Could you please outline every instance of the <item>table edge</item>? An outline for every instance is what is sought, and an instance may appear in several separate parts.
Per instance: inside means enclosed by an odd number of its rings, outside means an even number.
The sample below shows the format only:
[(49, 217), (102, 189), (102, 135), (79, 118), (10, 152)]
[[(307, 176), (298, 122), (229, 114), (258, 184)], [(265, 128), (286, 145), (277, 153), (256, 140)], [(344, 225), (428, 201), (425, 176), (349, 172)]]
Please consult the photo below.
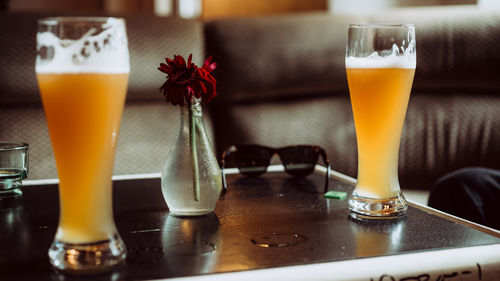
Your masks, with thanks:
[[(452, 272), (464, 272), (464, 270), (473, 271), (479, 267), (479, 271), (483, 278), (480, 280), (497, 280), (496, 277), (500, 276), (500, 268), (498, 264), (500, 260), (500, 243), (456, 249), (444, 249), (385, 256), (360, 258), (342, 261), (332, 261), (309, 264), (238, 271), (163, 279), (154, 279), (164, 281), (216, 281), (237, 280), (244, 281), (257, 280), (288, 281), (311, 280), (332, 280), (332, 275), (336, 281), (359, 280), (369, 280), (368, 277), (373, 277), (372, 280), (379, 280), (378, 276), (385, 280), (391, 280), (388, 276), (398, 277), (397, 280), (409, 278), (410, 275), (420, 276), (427, 273), (433, 280), (438, 276)], [(364, 270), (351, 270), (357, 267)], [(368, 271), (372, 276), (367, 276)]]

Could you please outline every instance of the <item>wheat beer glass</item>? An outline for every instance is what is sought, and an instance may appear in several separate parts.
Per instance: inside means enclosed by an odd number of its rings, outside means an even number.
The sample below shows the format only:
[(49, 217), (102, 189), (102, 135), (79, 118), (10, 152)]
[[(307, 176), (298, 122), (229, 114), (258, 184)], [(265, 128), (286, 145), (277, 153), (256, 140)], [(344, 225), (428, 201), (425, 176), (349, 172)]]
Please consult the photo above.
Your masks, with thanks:
[(346, 70), (355, 125), (358, 151), (358, 176), (356, 186), (349, 200), (350, 215), (356, 218), (392, 218), (401, 216), (406, 213), (407, 203), (401, 191), (398, 178), (398, 157), (400, 141), (416, 65), (415, 29), (413, 25), (389, 25), (370, 24), (366, 25), (349, 25), (346, 54)]
[(48, 252), (51, 264), (60, 270), (87, 273), (103, 271), (124, 261), (126, 254), (125, 246), (118, 233), (113, 219), (112, 198), (112, 177), (114, 157), (128, 81), (129, 65), (129, 57), (124, 20), (115, 18), (96, 18), (61, 17), (43, 19), (38, 22), (36, 73), (56, 162), (59, 180), (60, 218), (55, 238)]

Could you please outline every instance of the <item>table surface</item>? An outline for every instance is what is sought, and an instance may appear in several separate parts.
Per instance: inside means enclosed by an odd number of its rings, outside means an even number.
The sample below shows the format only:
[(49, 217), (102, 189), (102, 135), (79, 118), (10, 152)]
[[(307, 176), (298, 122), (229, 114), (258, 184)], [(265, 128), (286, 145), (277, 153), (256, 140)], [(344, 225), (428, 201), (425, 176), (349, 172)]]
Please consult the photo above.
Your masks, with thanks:
[[(371, 222), (361, 222), (349, 219), (346, 200), (326, 199), (321, 192), (324, 182), (324, 176), (316, 173), (306, 178), (298, 179), (279, 172), (266, 174), (258, 178), (250, 178), (239, 175), (228, 175), (228, 192), (219, 199), (215, 214), (200, 217), (180, 218), (170, 215), (162, 197), (159, 178), (114, 181), (114, 208), (117, 227), (127, 247), (128, 253), (126, 265), (107, 274), (88, 276), (71, 276), (61, 274), (52, 269), (48, 262), (47, 251), (54, 237), (57, 226), (59, 209), (56, 184), (23, 187), (23, 197), (19, 204), (0, 207), (0, 280), (121, 280), (156, 279), (299, 265), (341, 261), (486, 245), (499, 244), (500, 238), (435, 215), (430, 212), (410, 205), (406, 218), (398, 220), (379, 220)], [(352, 193), (353, 184), (332, 178), (330, 189)]]

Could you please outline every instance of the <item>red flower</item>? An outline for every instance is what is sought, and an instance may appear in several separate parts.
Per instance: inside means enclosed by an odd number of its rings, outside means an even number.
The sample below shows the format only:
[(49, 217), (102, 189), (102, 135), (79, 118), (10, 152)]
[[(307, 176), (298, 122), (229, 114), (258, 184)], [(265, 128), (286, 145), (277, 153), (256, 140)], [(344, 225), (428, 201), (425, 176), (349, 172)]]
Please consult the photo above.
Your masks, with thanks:
[(201, 100), (206, 103), (216, 96), (216, 80), (210, 73), (216, 68), (217, 64), (212, 62), (212, 57), (207, 58), (202, 67), (200, 68), (191, 62), (192, 58), (192, 54), (190, 54), (187, 63), (181, 55), (175, 55), (173, 60), (166, 58), (167, 64), (163, 63), (160, 64), (159, 70), (167, 74), (167, 80), (160, 88), (160, 90), (165, 97), (166, 101), (170, 102), (174, 105), (184, 105), (184, 101), (191, 103), (194, 97)]

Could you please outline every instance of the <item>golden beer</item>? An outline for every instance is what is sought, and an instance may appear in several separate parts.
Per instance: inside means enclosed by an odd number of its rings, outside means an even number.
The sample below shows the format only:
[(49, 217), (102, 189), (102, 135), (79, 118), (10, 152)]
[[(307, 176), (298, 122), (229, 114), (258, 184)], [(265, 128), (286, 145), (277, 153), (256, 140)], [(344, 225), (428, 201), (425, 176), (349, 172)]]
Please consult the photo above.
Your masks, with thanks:
[[(38, 73), (37, 77), (58, 169), (61, 215), (56, 239), (70, 243), (85, 243), (111, 239), (110, 235), (116, 233), (113, 219), (112, 204), (112, 178), (114, 155), (119, 131), (120, 123), (127, 87), (128, 73)], [(88, 211), (82, 212), (87, 206), (92, 206)]]
[(357, 139), (358, 153), (358, 179), (356, 191), (359, 195), (364, 197), (387, 198), (398, 196), (400, 189), (398, 178), (398, 156), (401, 134), (413, 80), (415, 69), (401, 68), (346, 68)]

